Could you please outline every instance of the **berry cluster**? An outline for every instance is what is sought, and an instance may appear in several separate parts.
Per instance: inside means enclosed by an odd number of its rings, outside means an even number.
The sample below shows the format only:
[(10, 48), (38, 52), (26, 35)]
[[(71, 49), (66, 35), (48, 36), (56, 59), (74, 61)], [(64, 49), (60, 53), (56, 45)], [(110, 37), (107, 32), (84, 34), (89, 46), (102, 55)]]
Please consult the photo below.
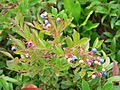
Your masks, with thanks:
[(86, 52), (84, 52), (84, 49), (82, 49), (78, 50), (78, 56), (74, 56), (76, 55), (69, 53), (71, 52), (67, 52), (65, 56), (68, 58), (68, 63), (70, 63), (78, 61), (80, 65), (84, 65), (83, 64), (87, 67), (93, 69), (93, 70), (100, 66), (101, 68), (102, 66), (102, 68), (101, 72), (100, 70), (95, 72), (93, 72), (92, 77), (91, 75), (92, 79), (93, 79), (97, 77), (102, 77), (107, 75), (107, 74), (104, 67), (103, 66), (104, 62), (105, 62), (104, 58), (101, 57), (97, 55), (96, 56), (97, 50), (98, 49), (94, 48), (90, 51)]
[[(48, 13), (47, 12), (43, 12), (40, 16), (42, 19), (46, 19), (44, 21), (43, 27), (45, 27), (48, 31), (51, 27), (51, 25), (48, 19), (47, 20), (48, 16)], [(61, 22), (62, 19), (59, 17), (55, 20), (58, 22)]]

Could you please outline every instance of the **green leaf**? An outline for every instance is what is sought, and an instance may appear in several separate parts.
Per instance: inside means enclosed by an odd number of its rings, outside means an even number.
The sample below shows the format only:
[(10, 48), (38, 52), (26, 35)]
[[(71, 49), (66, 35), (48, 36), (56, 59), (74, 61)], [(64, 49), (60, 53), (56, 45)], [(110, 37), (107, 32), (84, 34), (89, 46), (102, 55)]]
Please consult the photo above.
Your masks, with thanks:
[(106, 66), (106, 71), (108, 71), (112, 69), (113, 67), (113, 63), (110, 64)]
[(120, 90), (120, 86), (113, 86), (113, 89), (111, 90)]
[(43, 30), (42, 26), (37, 22), (36, 21), (32, 21), (34, 22), (34, 28), (38, 29), (39, 30)]
[(9, 90), (13, 90), (13, 84), (11, 83), (9, 83)]
[(82, 82), (82, 90), (90, 90), (90, 88), (88, 82), (83, 79)]
[(4, 51), (0, 51), (0, 52), (13, 59), (15, 58), (9, 53)]
[(93, 48), (97, 48), (96, 47), (99, 41), (97, 37), (93, 44)]
[(97, 90), (102, 90), (101, 86), (98, 86)]
[(102, 49), (102, 51), (103, 56), (105, 59), (105, 64), (104, 62), (103, 66), (106, 67), (110, 64), (110, 59)]
[(18, 39), (14, 38), (13, 36), (9, 35), (13, 42), (14, 43), (19, 46), (21, 47), (19, 48), (25, 49), (25, 44), (23, 44), (23, 42)]
[(64, 53), (61, 47), (57, 46), (55, 46), (55, 48), (54, 52), (57, 54), (63, 55)]
[(84, 26), (86, 25), (88, 20), (92, 14), (93, 12), (94, 11), (90, 11), (84, 22), (80, 25), (81, 26), (79, 27)]
[(9, 90), (9, 88), (8, 83), (4, 80), (0, 79), (0, 84), (2, 85), (3, 89), (4, 90)]
[(2, 80), (8, 81), (14, 83), (18, 82), (18, 80), (11, 78), (7, 76), (2, 76), (4, 75), (0, 76), (0, 78), (4, 79)]
[(106, 83), (103, 88), (103, 90), (112, 90), (113, 85), (111, 84), (113, 83)]
[(68, 35), (65, 39), (68, 46), (69, 48), (70, 46), (70, 48), (74, 46), (74, 42), (72, 40)]
[(58, 12), (56, 8), (52, 7), (52, 14), (53, 14), (57, 16), (57, 12)]
[(93, 80), (89, 83), (91, 83), (90, 86), (92, 87), (98, 83), (99, 83), (100, 78), (99, 80), (99, 78), (94, 78), (96, 79), (91, 79)]
[(99, 23), (88, 23), (87, 27), (86, 25), (86, 30), (91, 30), (98, 27), (99, 25)]
[[(78, 23), (81, 13), (81, 6), (79, 2), (80, 1), (75, 0), (77, 1), (73, 0), (64, 0), (64, 7), (66, 11), (70, 14), (72, 14), (72, 15), (77, 23)], [(76, 8), (77, 8), (77, 9), (76, 10)]]
[(80, 72), (80, 77), (83, 78), (86, 74), (86, 70), (82, 69)]
[(111, 19), (110, 24), (112, 29), (113, 29), (116, 21), (116, 18), (115, 17)]
[(100, 40), (97, 45), (96, 48), (98, 48), (102, 45), (104, 40)]
[(108, 37), (112, 38), (114, 36), (109, 32), (104, 32), (104, 34)]
[(24, 31), (26, 39), (26, 40), (31, 38), (31, 36), (29, 28), (25, 23), (24, 27)]
[(106, 8), (101, 6), (97, 6), (96, 10), (95, 11), (96, 13), (109, 14), (107, 9)]
[(61, 87), (62, 89), (66, 89), (74, 85), (73, 84), (71, 81), (62, 81), (61, 83)]
[(116, 52), (116, 40), (115, 36), (112, 40), (110, 47), (110, 49), (113, 51), (111, 52)]
[(85, 37), (85, 38), (80, 39), (79, 42), (78, 42), (81, 47), (85, 49), (85, 51), (88, 51), (89, 47), (89, 43), (90, 39)]
[(108, 15), (104, 15), (101, 20), (102, 24), (103, 23), (105, 19), (106, 19)]
[(73, 36), (74, 43), (76, 43), (77, 44), (80, 39), (80, 35), (79, 34), (75, 29), (74, 32), (72, 36)]
[(113, 76), (109, 78), (108, 79), (106, 83), (119, 82), (120, 80), (120, 76)]
[(120, 20), (116, 20), (118, 21), (114, 24), (120, 26)]
[(103, 90), (112, 90), (113, 85), (111, 84), (113, 83), (106, 83), (103, 88)]
[[(0, 61), (0, 68), (4, 68), (2, 67), (6, 66), (6, 63), (2, 61)], [(2, 70), (0, 70), (1, 71), (0, 74), (4, 71)]]

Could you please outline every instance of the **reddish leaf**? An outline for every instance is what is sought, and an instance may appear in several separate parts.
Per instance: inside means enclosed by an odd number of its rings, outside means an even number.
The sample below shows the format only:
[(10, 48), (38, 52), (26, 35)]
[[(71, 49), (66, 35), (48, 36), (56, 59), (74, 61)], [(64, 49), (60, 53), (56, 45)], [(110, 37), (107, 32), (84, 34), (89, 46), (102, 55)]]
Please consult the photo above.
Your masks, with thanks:
[(112, 70), (113, 76), (118, 76), (119, 74), (119, 69), (118, 65), (116, 61), (113, 62), (113, 66)]

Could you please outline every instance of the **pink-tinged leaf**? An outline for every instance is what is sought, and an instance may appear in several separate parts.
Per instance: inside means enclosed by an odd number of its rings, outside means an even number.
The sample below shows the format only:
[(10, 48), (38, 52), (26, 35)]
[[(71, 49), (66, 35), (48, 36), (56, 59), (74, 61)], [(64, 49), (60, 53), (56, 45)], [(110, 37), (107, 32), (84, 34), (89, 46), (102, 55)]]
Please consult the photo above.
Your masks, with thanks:
[(112, 70), (113, 76), (118, 76), (119, 74), (119, 69), (118, 65), (116, 61), (114, 61), (113, 64), (113, 69)]

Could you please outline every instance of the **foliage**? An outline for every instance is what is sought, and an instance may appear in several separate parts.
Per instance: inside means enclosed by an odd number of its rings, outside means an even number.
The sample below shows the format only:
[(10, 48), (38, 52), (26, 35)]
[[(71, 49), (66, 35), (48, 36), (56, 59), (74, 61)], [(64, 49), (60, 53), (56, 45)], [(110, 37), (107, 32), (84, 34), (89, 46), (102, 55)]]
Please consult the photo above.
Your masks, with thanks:
[[(77, 90), (115, 90), (120, 88), (114, 85), (114, 82), (120, 82), (119, 76), (112, 76), (111, 69), (116, 70), (116, 67), (113, 66), (115, 61), (119, 62), (120, 56), (120, 10), (120, 0), (58, 0), (1, 0), (0, 3), (0, 65), (0, 89), (7, 90), (20, 90), (22, 87), (33, 84), (44, 90), (48, 89), (52, 90), (55, 89), (60, 90), (64, 89)], [(117, 69), (120, 65), (118, 62)], [(116, 75), (115, 71), (112, 72)]]

